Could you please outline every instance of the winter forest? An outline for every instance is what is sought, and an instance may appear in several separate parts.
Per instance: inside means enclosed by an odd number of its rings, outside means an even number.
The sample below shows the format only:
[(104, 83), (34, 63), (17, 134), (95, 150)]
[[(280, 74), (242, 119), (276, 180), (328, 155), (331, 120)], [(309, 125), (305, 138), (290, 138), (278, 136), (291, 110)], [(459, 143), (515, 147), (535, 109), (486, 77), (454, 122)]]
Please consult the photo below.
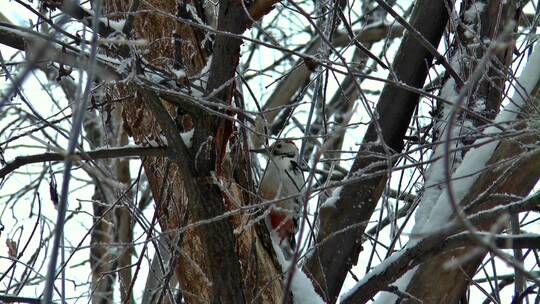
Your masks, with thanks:
[(540, 0), (0, 0), (0, 303), (150, 303), (266, 303), (299, 304), (336, 303), (450, 303), (540, 303), (540, 69)]

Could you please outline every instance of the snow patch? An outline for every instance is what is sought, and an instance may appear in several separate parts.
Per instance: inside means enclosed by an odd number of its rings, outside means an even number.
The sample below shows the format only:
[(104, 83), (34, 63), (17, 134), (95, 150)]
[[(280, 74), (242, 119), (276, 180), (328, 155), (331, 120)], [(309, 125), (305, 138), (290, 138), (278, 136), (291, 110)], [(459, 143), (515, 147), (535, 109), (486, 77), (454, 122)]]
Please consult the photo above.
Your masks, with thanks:
[(102, 17), (98, 20), (102, 23), (108, 26), (118, 32), (122, 32), (123, 29), (126, 21), (125, 19), (117, 20), (112, 20), (106, 17)]
[(175, 75), (177, 79), (182, 78), (187, 76), (186, 71), (183, 69), (174, 69), (173, 72)]
[(204, 46), (208, 43), (212, 42), (212, 34), (208, 31), (207, 31), (201, 43), (202, 46)]
[(167, 146), (167, 140), (164, 136), (160, 136), (160, 141), (153, 139), (149, 139), (144, 142), (143, 142), (142, 146), (147, 147), (152, 147), (156, 148), (165, 147)]
[[(412, 269), (411, 269), (402, 276), (397, 280), (395, 282), (393, 285), (399, 289), (401, 291), (406, 291), (406, 290), (418, 267), (419, 266), (416, 266)], [(395, 302), (399, 299), (398, 296), (393, 293), (389, 292), (383, 292), (375, 299), (374, 304), (397, 303)]]
[(122, 75), (128, 73), (128, 71), (131, 61), (130, 59), (123, 59), (120, 64), (117, 66), (116, 70), (118, 74)]
[(165, 82), (168, 80), (163, 77), (163, 76), (153, 73), (149, 73), (151, 72), (144, 74), (147, 80), (155, 84), (160, 84), (161, 82)]
[[(444, 162), (443, 158), (444, 152), (444, 145), (439, 143), (435, 148), (431, 157), (434, 161), (429, 167), (426, 172), (425, 189), (415, 215), (415, 224), (412, 230), (413, 235), (423, 230), (422, 227), (429, 217), (431, 211), (442, 191), (442, 184), (444, 181)], [(456, 82), (451, 76), (444, 84), (440, 92), (441, 97), (451, 102), (451, 105), (443, 105), (442, 110), (441, 117), (436, 119), (435, 128), (439, 134), (438, 139), (444, 139), (449, 131), (446, 125), (449, 118), (452, 112), (453, 106), (458, 102), (456, 98), (459, 94), (456, 88)], [(450, 64), (456, 71), (460, 70), (461, 53), (457, 52), (451, 59)], [(454, 127), (451, 137), (454, 138), (459, 135), (459, 128)], [(450, 156), (453, 160), (454, 153)]]
[(340, 199), (341, 190), (344, 188), (341, 186), (340, 186), (333, 191), (331, 196), (321, 205), (321, 208), (336, 208), (336, 207), (335, 203)]
[(478, 98), (474, 103), (471, 108), (475, 113), (481, 113), (485, 111), (486, 109), (486, 99), (484, 98)]
[(464, 14), (464, 18), (465, 22), (472, 24), (477, 18), (483, 11), (485, 7), (486, 4), (482, 2), (477, 1), (470, 6), (469, 9), (466, 10)]
[(192, 138), (194, 133), (194, 129), (191, 130), (186, 132), (180, 133), (182, 139), (187, 148), (191, 148), (192, 146)]
[[(213, 57), (210, 55), (205, 65), (198, 75), (196, 81), (195, 79), (194, 83), (199, 85), (203, 90), (206, 89), (207, 81), (208, 83), (209, 72), (211, 65)], [(203, 97), (203, 93), (198, 91), (194, 91), (195, 94), (193, 94), (194, 96), (199, 97)]]
[[(498, 146), (500, 140), (489, 141), (496, 137), (501, 130), (494, 126), (503, 125), (515, 121), (529, 100), (530, 94), (540, 79), (540, 44), (537, 44), (518, 80), (519, 85), (516, 85), (516, 91), (510, 100), (514, 101), (497, 115), (494, 125), (487, 128), (483, 133), (486, 136), (476, 141), (480, 146), (472, 149), (467, 153), (461, 164), (452, 176), (454, 196), (457, 202), (461, 202), (477, 179)], [(448, 191), (445, 189), (431, 210), (429, 218), (420, 231), (426, 233), (430, 233), (440, 228), (443, 223), (447, 223), (453, 212), (452, 207), (448, 199)], [(413, 244), (416, 242), (411, 240)]]
[(197, 11), (195, 7), (192, 5), (188, 3), (186, 6), (187, 10), (195, 20), (196, 21), (200, 24), (206, 25), (204, 24), (206, 23), (202, 21), (204, 20), (201, 20)]
[[(295, 269), (294, 274), (292, 278), (291, 287), (291, 291), (293, 295), (293, 303), (298, 304), (323, 304), (325, 303), (315, 290), (311, 281), (307, 276), (301, 269), (294, 265)], [(291, 267), (291, 262), (286, 260), (279, 245), (279, 237), (276, 235), (271, 235), (272, 243), (275, 253), (284, 273), (284, 277), (287, 278), (288, 276), (288, 271)]]
[(350, 297), (355, 293), (357, 289), (366, 284), (371, 278), (378, 276), (386, 271), (388, 267), (402, 256), (407, 250), (402, 250), (397, 252), (392, 255), (375, 267), (367, 274), (360, 280), (356, 283), (354, 287), (347, 291), (343, 293), (340, 297), (340, 299), (344, 299)]

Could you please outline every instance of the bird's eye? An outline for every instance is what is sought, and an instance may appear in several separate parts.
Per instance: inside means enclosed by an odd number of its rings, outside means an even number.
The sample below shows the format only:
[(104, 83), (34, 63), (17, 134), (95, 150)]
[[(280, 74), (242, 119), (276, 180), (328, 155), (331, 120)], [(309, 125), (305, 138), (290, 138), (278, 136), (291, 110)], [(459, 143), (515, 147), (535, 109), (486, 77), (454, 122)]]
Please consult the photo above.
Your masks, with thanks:
[(282, 144), (278, 144), (277, 147), (278, 149), (282, 148)]

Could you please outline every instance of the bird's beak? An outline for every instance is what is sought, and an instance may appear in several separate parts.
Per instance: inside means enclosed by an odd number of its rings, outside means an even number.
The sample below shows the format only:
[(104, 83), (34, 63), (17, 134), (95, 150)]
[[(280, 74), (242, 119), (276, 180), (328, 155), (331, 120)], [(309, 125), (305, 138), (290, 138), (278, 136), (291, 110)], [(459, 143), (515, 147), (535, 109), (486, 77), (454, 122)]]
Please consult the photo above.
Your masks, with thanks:
[(267, 154), (269, 153), (269, 150), (265, 148), (260, 148), (262, 149), (250, 149), (250, 152), (256, 153)]

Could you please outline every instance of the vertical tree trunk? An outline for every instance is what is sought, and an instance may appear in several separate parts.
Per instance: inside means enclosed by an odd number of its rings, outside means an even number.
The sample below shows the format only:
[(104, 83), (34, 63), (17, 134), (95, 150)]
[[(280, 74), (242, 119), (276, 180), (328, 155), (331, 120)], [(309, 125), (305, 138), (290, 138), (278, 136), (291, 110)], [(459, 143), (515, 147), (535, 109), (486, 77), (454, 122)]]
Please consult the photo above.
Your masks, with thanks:
[[(333, 303), (337, 300), (343, 283), (348, 272), (356, 260), (361, 250), (361, 239), (368, 221), (375, 208), (385, 186), (387, 179), (385, 175), (370, 178), (363, 181), (346, 184), (340, 192), (340, 197), (333, 206), (322, 207), (320, 211), (321, 223), (317, 241), (319, 243), (305, 265), (306, 271), (310, 273), (321, 293), (326, 300)], [(398, 153), (402, 150), (404, 137), (410, 121), (419, 100), (419, 95), (388, 84), (383, 91), (376, 108), (376, 115), (370, 125), (350, 171), (348, 177), (352, 177), (383, 169), (387, 166), (378, 166), (366, 172), (362, 171), (371, 165), (385, 159), (377, 156), (370, 156), (375, 152), (389, 157), (394, 153)], [(394, 61), (394, 75), (401, 81), (411, 86), (420, 88), (424, 84), (433, 56), (430, 52), (419, 43), (412, 34), (406, 33)], [(419, 0), (415, 5), (410, 24), (418, 31), (433, 45), (437, 45), (444, 31), (448, 18), (448, 13), (444, 1)], [(378, 145), (374, 147), (373, 143), (379, 140), (379, 132), (389, 151), (389, 156), (384, 148)]]
[[(168, 237), (172, 260), (163, 262), (175, 268), (174, 273), (178, 279), (184, 300), (189, 303), (241, 303), (245, 301), (271, 303), (278, 303), (283, 297), (280, 275), (281, 269), (277, 263), (264, 225), (249, 223), (252, 216), (240, 215), (218, 219), (224, 212), (257, 202), (256, 198), (239, 190), (237, 183), (254, 192), (254, 186), (249, 176), (240, 176), (238, 172), (250, 172), (246, 143), (241, 136), (236, 138), (235, 149), (226, 153), (231, 127), (230, 122), (221, 120), (203, 111), (180, 107), (156, 98), (157, 94), (138, 90), (132, 99), (123, 104), (123, 124), (135, 143), (144, 145), (150, 140), (169, 146), (172, 150), (185, 144), (189, 147), (182, 156), (175, 152), (169, 157), (148, 157), (142, 161), (156, 204), (161, 229)], [(195, 82), (204, 75), (198, 75), (206, 64), (208, 49), (201, 45), (206, 33), (196, 28), (175, 20), (173, 15), (165, 15), (149, 12), (135, 14), (134, 35), (147, 40), (145, 59), (166, 70), (181, 69)], [(213, 59), (210, 65), (207, 89), (211, 91), (233, 77), (239, 57), (240, 40), (219, 36), (215, 38)], [(139, 10), (149, 9), (153, 11), (175, 12), (179, 18), (190, 20), (206, 20), (204, 15), (194, 16), (204, 11), (200, 2), (182, 1), (176, 2), (153, 1), (141, 4)], [(245, 13), (238, 3), (221, 2), (218, 26), (221, 30), (242, 33), (248, 25), (237, 20), (245, 20)], [(175, 126), (170, 124), (177, 115), (181, 115), (177, 121), (191, 120), (195, 128), (191, 143), (174, 142), (169, 135), (178, 136), (180, 127), (188, 127), (181, 131), (190, 131), (191, 126)], [(128, 6), (125, 1), (107, 1), (106, 12), (128, 11)], [(217, 96), (224, 102), (231, 101), (233, 88), (228, 86)], [(125, 87), (118, 87), (116, 91), (119, 97), (135, 93)], [(211, 220), (206, 223), (184, 231), (176, 232), (201, 220)], [(180, 88), (184, 87), (186, 78), (176, 79)], [(228, 158), (241, 159), (241, 163), (227, 163)], [(224, 184), (226, 189), (218, 187), (217, 181)], [(227, 166), (235, 166), (232, 172)], [(233, 236), (233, 229), (239, 233)]]
[[(96, 186), (93, 198), (94, 222), (95, 226), (91, 234), (91, 241), (90, 260), (92, 271), (92, 282), (91, 287), (93, 303), (110, 303), (114, 302), (113, 290), (117, 276), (115, 271), (119, 271), (118, 277), (120, 285), (122, 303), (130, 303), (130, 297), (123, 292), (128, 289), (131, 282), (131, 267), (132, 245), (131, 247), (133, 228), (130, 215), (126, 206), (132, 198), (131, 192), (125, 192), (130, 182), (129, 160), (116, 160), (96, 160), (96, 166), (103, 176), (93, 176), (93, 181)], [(107, 117), (100, 117), (94, 113), (88, 113), (85, 119), (84, 127), (90, 144), (93, 149), (105, 146), (117, 146), (127, 144), (127, 138), (121, 127), (120, 110), (111, 108), (105, 115)], [(117, 187), (124, 184), (125, 188)], [(110, 179), (111, 183), (104, 179)], [(105, 101), (100, 99), (100, 103)]]
[[(438, 256), (432, 260), (421, 265), (415, 273), (407, 287), (407, 292), (422, 300), (426, 303), (457, 303), (463, 296), (471, 278), (482, 261), (485, 254), (481, 254), (469, 261), (464, 263), (453, 269), (446, 269), (440, 266), (470, 253), (473, 247), (469, 247), (452, 251)], [(473, 44), (479, 41), (495, 41), (510, 22), (514, 21), (519, 12), (515, 1), (508, 1), (504, 3), (497, 1), (464, 1), (461, 22), (458, 26), (457, 48), (466, 53), (466, 60), (463, 64), (466, 75), (472, 73), (476, 65), (485, 54), (487, 46), (472, 48)], [(468, 107), (479, 115), (492, 120), (499, 109), (503, 97), (504, 87), (513, 50), (512, 46), (494, 54), (482, 80), (478, 84), (470, 96)], [(489, 193), (503, 193), (519, 195), (525, 195), (531, 191), (535, 180), (525, 176), (517, 171), (506, 172), (501, 168), (480, 177), (478, 184), (474, 186), (474, 192), (460, 205), (465, 206), (491, 185), (501, 172), (509, 176), (501, 185), (491, 189)], [(464, 117), (464, 120), (472, 120), (471, 126), (477, 127), (485, 123), (470, 117)], [(483, 204), (481, 208), (475, 208), (475, 212), (493, 207), (493, 203)], [(507, 158), (519, 154), (517, 150), (515, 153), (506, 153)], [(497, 201), (499, 205), (510, 201)], [(468, 28), (461, 27), (464, 23)], [(435, 279), (437, 284), (431, 284)], [(470, 141), (463, 144), (471, 144)]]

